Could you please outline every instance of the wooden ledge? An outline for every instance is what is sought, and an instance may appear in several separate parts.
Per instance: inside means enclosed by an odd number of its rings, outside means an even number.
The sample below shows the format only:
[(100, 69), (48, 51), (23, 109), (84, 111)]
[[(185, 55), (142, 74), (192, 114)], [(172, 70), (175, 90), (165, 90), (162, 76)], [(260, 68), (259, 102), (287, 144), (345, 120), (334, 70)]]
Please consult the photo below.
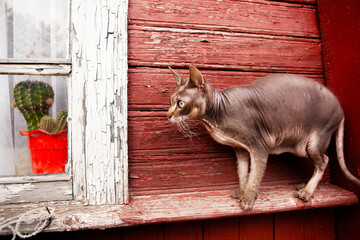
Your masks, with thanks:
[[(260, 189), (260, 193), (253, 210), (249, 211), (243, 211), (240, 206), (237, 200), (230, 198), (230, 190), (222, 191), (196, 192), (192, 193), (137, 196), (130, 199), (130, 205), (124, 205), (82, 206), (82, 204), (72, 202), (5, 205), (0, 207), (0, 222), (6, 219), (36, 208), (40, 208), (40, 211), (45, 211), (44, 207), (46, 204), (53, 214), (52, 222), (44, 231), (65, 231), (85, 229), (99, 229), (155, 223), (219, 218), (224, 217), (238, 216), (289, 211), (315, 208), (345, 206), (357, 204), (358, 200), (357, 196), (351, 192), (334, 185), (327, 183), (321, 183), (310, 202), (306, 203), (294, 197), (295, 185), (278, 186), (264, 187)], [(3, 230), (0, 234), (5, 234), (10, 233)]]

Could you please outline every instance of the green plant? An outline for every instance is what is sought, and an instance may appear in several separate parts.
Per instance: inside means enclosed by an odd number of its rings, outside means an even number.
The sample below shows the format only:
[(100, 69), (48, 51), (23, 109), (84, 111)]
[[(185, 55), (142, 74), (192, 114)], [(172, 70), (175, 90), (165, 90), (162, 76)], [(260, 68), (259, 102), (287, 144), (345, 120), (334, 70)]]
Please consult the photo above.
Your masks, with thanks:
[(52, 117), (48, 115), (46, 115), (42, 117), (39, 124), (39, 129), (43, 130), (49, 133), (50, 133), (55, 129), (56, 125), (56, 124)]
[(59, 111), (56, 118), (56, 126), (53, 132), (56, 133), (61, 131), (67, 128), (67, 120), (68, 112), (65, 108), (65, 110)]
[(34, 81), (26, 80), (19, 83), (15, 85), (13, 93), (14, 99), (12, 106), (18, 108), (23, 115), (27, 124), (28, 132), (38, 129), (40, 121), (43, 117), (49, 113), (49, 109), (52, 105), (54, 101), (54, 93), (52, 88), (49, 84), (39, 81)]
[(58, 112), (56, 119), (56, 121), (54, 121), (52, 117), (47, 115), (42, 118), (39, 125), (39, 129), (43, 130), (49, 133), (57, 133), (67, 128), (67, 119), (68, 111), (66, 110), (62, 110)]

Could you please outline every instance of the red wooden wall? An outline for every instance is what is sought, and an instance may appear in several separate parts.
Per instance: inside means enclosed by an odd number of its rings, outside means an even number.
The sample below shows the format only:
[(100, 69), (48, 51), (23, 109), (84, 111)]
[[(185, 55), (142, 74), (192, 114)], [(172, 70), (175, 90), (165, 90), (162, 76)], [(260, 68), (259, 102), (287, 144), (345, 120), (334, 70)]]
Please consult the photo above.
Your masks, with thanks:
[[(225, 0), (221, 1), (207, 0), (177, 1), (179, 0), (130, 0), (129, 15), (129, 155), (130, 189), (132, 196), (165, 193), (174, 193), (195, 191), (233, 189), (238, 183), (234, 154), (231, 148), (215, 143), (200, 123), (192, 123), (188, 125), (197, 136), (189, 139), (181, 133), (175, 125), (169, 122), (165, 116), (168, 106), (169, 99), (175, 88), (173, 76), (167, 68), (169, 66), (184, 74), (189, 74), (187, 69), (191, 63), (198, 67), (206, 78), (214, 88), (221, 89), (232, 86), (246, 84), (261, 76), (279, 72), (303, 74), (324, 83), (324, 76), (320, 35), (318, 26), (316, 6), (313, 1), (296, 1), (292, 3), (277, 1), (266, 1), (262, 0), (246, 1)], [(286, 155), (281, 157), (273, 157), (268, 167), (262, 185), (298, 183), (307, 181), (312, 174), (312, 163)], [(323, 180), (330, 181), (329, 170)]]
[[(343, 107), (345, 114), (345, 156), (349, 170), (356, 176), (360, 178), (360, 110), (359, 112), (360, 100), (359, 96), (360, 88), (360, 36), (359, 32), (360, 26), (360, 1), (356, 0), (328, 1), (326, 0), (318, 0), (319, 15), (321, 23), (321, 29), (327, 85), (335, 94), (339, 99)], [(335, 210), (337, 238), (341, 239), (360, 239), (360, 205), (348, 208)], [(336, 184), (352, 191), (360, 198), (360, 188), (345, 180), (343, 175), (339, 170), (337, 164), (333, 164), (333, 180)]]
[[(320, 24), (316, 0), (288, 0), (284, 1), (248, 0), (235, 1), (229, 0), (218, 1), (214, 0), (130, 0), (129, 15), (129, 149), (130, 191), (132, 196), (165, 193), (172, 193), (234, 188), (237, 184), (235, 157), (230, 148), (215, 143), (200, 124), (191, 123), (190, 127), (198, 136), (191, 139), (185, 137), (165, 117), (169, 97), (174, 90), (174, 80), (166, 66), (171, 66), (186, 75), (190, 63), (198, 67), (209, 82), (218, 89), (236, 85), (246, 84), (263, 75), (279, 72), (303, 74), (325, 84), (324, 64), (326, 73), (327, 84), (341, 100), (346, 113), (346, 155), (350, 169), (356, 174), (359, 168), (360, 131), (359, 98), (356, 93), (360, 90), (357, 80), (360, 76), (360, 36), (358, 32), (360, 22), (358, 17), (360, 10), (357, 0), (333, 1), (319, 0)], [(120, 240), (143, 239), (220, 239), (357, 239), (360, 234), (359, 222), (360, 210), (359, 206), (335, 209), (329, 208), (233, 218), (150, 225), (115, 229), (78, 232), (40, 234), (35, 239), (109, 239)], [(262, 185), (298, 183), (305, 181), (312, 172), (311, 163), (284, 154), (279, 157), (272, 157)], [(351, 189), (360, 196), (359, 190), (350, 185), (346, 185), (334, 166), (335, 182)], [(323, 180), (332, 181), (329, 169)], [(324, 62), (322, 52), (322, 40), (324, 49)]]

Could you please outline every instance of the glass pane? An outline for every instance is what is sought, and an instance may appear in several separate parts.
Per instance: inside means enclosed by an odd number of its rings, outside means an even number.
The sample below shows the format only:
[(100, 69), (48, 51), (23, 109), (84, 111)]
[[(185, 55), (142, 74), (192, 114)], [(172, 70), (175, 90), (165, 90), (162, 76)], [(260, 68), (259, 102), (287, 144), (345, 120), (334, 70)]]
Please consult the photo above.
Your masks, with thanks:
[[(36, 147), (34, 142), (31, 150), (28, 145), (30, 137), (21, 135), (20, 130), (28, 130), (28, 126), (25, 120), (25, 114), (21, 113), (19, 109), (26, 112), (24, 109), (31, 103), (32, 108), (37, 108), (36, 113), (40, 112), (38, 106), (44, 102), (49, 105), (49, 114), (54, 119), (60, 110), (67, 110), (67, 77), (61, 76), (37, 76), (15, 75), (0, 75), (0, 82), (1, 86), (0, 91), (0, 133), (0, 176), (19, 175), (49, 173), (53, 172), (47, 172), (49, 167), (40, 162), (39, 158), (34, 161), (34, 154), (46, 153), (50, 155), (54, 153), (45, 150), (46, 147)], [(17, 88), (18, 92), (14, 93), (14, 89), (17, 83), (22, 82), (28, 80), (42, 82), (39, 88), (35, 91), (33, 85), (25, 89), (28, 91), (21, 91)], [(66, 158), (61, 161), (67, 161), (67, 130), (62, 136), (65, 138), (65, 150), (62, 146), (63, 151), (57, 150), (56, 156), (65, 154)], [(51, 90), (44, 94), (45, 83), (49, 84), (53, 90), (54, 96), (51, 95)], [(36, 135), (36, 140), (42, 141), (46, 143), (53, 141), (45, 138), (41, 138)], [(35, 119), (33, 117), (28, 115), (26, 119)], [(22, 100), (13, 101), (15, 97)], [(31, 93), (26, 89), (31, 88)], [(13, 107), (17, 104), (22, 106)], [(47, 130), (50, 132), (56, 130)], [(32, 150), (37, 148), (36, 152)], [(37, 168), (36, 172), (33, 167)], [(40, 111), (46, 112), (44, 109)], [(48, 156), (46, 161), (49, 161)], [(62, 169), (60, 172), (64, 172)]]
[(0, 58), (68, 58), (69, 18), (69, 5), (67, 0), (0, 0)]

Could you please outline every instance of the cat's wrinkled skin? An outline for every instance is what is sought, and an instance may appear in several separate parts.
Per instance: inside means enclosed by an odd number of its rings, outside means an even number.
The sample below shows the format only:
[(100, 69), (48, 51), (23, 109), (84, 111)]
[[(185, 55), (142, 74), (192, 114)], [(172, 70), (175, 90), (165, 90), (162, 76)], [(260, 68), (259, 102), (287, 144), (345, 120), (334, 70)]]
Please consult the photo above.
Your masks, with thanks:
[(289, 152), (300, 157), (308, 157), (312, 159), (315, 167), (314, 174), (306, 185), (299, 187), (296, 196), (305, 201), (310, 200), (328, 164), (328, 158), (325, 153), (330, 141), (331, 136), (336, 132), (337, 137), (336, 143), (339, 163), (347, 178), (360, 185), (360, 181), (346, 169), (343, 152), (344, 113), (337, 99), (330, 91), (320, 84), (301, 76), (280, 74), (272, 75), (260, 79), (247, 86), (229, 88), (222, 91), (214, 90), (207, 82), (197, 68), (190, 66), (190, 78), (185, 78), (170, 68), (176, 80), (177, 90), (170, 98), (170, 108), (167, 115), (170, 121), (177, 123), (189, 120), (198, 120), (202, 122), (214, 140), (222, 144), (231, 146), (236, 151), (239, 181), (239, 188), (231, 195), (239, 199), (242, 209), (249, 210), (253, 209), (259, 186), (264, 174), (269, 154), (278, 154)]

